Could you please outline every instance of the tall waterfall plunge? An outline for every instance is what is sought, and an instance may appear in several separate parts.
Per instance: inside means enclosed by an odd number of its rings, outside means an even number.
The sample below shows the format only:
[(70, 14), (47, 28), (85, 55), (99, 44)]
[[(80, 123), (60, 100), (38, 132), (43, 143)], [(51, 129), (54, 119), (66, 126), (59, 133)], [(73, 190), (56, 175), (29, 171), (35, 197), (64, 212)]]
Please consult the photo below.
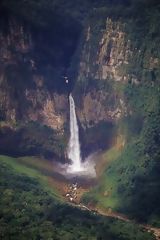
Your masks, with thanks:
[(75, 109), (75, 105), (74, 100), (71, 94), (69, 95), (70, 113), (70, 138), (68, 148), (68, 158), (73, 162), (71, 163), (69, 171), (72, 172), (78, 172), (83, 171), (83, 169), (81, 161), (81, 155), (79, 139), (79, 132), (77, 120)]
[(71, 94), (69, 95), (70, 113), (70, 137), (68, 147), (68, 153), (67, 151), (68, 157), (72, 163), (68, 166), (65, 172), (71, 177), (76, 175), (77, 176), (82, 176), (86, 178), (92, 178), (96, 177), (94, 158), (93, 155), (88, 156), (83, 163), (81, 160), (81, 154), (79, 138), (79, 131), (76, 114), (74, 100)]

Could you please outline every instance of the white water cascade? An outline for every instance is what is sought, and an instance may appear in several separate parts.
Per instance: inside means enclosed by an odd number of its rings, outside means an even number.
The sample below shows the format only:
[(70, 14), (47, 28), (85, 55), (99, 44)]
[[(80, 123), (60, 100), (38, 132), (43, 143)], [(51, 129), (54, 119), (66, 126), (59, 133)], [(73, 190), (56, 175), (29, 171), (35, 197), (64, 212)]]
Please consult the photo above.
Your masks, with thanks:
[(79, 139), (79, 131), (76, 114), (75, 109), (75, 105), (74, 100), (71, 94), (69, 95), (70, 113), (70, 136), (68, 148), (68, 157), (72, 162), (71, 166), (70, 164), (68, 171), (73, 173), (75, 172), (79, 172), (83, 171), (83, 167), (81, 161), (81, 155)]

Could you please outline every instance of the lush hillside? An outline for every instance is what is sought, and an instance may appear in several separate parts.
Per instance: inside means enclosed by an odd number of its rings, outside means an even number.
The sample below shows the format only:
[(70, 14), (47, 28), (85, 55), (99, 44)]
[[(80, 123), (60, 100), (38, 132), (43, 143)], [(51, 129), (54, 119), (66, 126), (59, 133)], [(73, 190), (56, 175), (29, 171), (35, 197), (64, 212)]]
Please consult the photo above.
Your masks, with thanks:
[[(160, 17), (160, 6), (158, 1), (152, 2), (142, 1), (132, 5), (124, 11), (119, 10), (123, 8), (111, 8), (111, 11), (105, 8), (97, 10), (91, 17), (91, 35), (90, 40), (86, 43), (85, 52), (90, 55), (88, 63), (83, 54), (81, 58), (90, 70), (89, 73), (80, 71), (80, 76), (76, 91), (81, 97), (81, 93), (77, 90), (80, 87), (83, 96), (94, 90), (103, 92), (102, 104), (104, 104), (104, 96), (107, 95), (105, 104), (109, 109), (112, 104), (112, 111), (117, 108), (117, 103), (121, 109), (121, 105), (118, 102), (120, 98), (125, 102), (120, 112), (121, 116), (118, 120), (115, 117), (110, 119), (108, 115), (107, 121), (114, 121), (117, 128), (117, 137), (122, 135), (126, 143), (120, 148), (116, 148), (116, 139), (113, 145), (113, 149), (108, 151), (102, 155), (102, 159), (106, 161), (106, 167), (97, 187), (84, 197), (84, 201), (90, 203), (100, 206), (104, 208), (125, 213), (138, 220), (154, 224), (156, 226), (160, 226), (160, 211), (159, 206), (160, 194), (159, 189), (160, 183), (159, 168), (160, 152), (159, 148), (160, 144), (160, 114), (159, 110), (160, 102), (160, 90), (159, 86), (160, 80), (160, 47), (159, 49), (160, 34), (158, 24)], [(101, 50), (108, 40), (109, 36), (114, 38), (113, 43), (110, 43), (109, 49)], [(119, 95), (118, 99), (114, 100), (110, 97), (114, 94)], [(97, 55), (92, 44), (100, 49)], [(100, 65), (96, 64), (97, 58), (102, 65), (102, 70)], [(88, 114), (83, 107), (80, 107), (84, 114)], [(95, 24), (100, 15), (102, 16), (97, 25)], [(98, 70), (102, 71), (102, 75), (99, 74), (97, 79)], [(107, 16), (110, 17), (106, 25)], [(119, 63), (116, 62), (118, 57), (120, 59)], [(88, 74), (86, 79), (83, 77)], [(130, 56), (126, 57), (129, 52)], [(91, 47), (89, 51), (89, 43)], [(103, 84), (106, 80), (106, 85)], [(123, 50), (125, 53), (123, 57)], [(102, 29), (100, 33), (99, 29)]]
[(0, 238), (5, 240), (12, 239), (34, 239), (42, 239), (73, 240), (78, 238), (85, 240), (90, 239), (94, 240), (107, 238), (108, 240), (117, 239), (125, 240), (134, 239), (140, 240), (141, 239), (155, 239), (151, 234), (145, 232), (136, 225), (128, 223), (124, 223), (118, 220), (108, 219), (99, 216), (95, 216), (87, 212), (62, 204), (58, 203), (56, 198), (49, 194), (40, 183), (37, 178), (30, 176), (30, 173), (26, 174), (19, 173), (20, 171), (24, 172), (25, 170), (17, 167), (13, 169), (10, 165), (14, 159), (6, 161), (5, 157), (1, 157), (0, 162), (0, 192), (1, 196), (0, 201)]

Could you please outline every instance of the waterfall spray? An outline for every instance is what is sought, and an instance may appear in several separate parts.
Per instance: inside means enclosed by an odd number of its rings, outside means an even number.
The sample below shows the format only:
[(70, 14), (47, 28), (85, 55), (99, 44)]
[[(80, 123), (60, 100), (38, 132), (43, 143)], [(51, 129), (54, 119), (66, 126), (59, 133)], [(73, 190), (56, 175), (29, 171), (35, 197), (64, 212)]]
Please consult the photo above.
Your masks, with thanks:
[(81, 155), (79, 139), (79, 132), (77, 120), (75, 109), (75, 105), (74, 100), (71, 94), (69, 95), (70, 113), (70, 138), (68, 148), (68, 157), (72, 162), (72, 163), (69, 170), (72, 172), (78, 172), (83, 171), (83, 169), (81, 161)]

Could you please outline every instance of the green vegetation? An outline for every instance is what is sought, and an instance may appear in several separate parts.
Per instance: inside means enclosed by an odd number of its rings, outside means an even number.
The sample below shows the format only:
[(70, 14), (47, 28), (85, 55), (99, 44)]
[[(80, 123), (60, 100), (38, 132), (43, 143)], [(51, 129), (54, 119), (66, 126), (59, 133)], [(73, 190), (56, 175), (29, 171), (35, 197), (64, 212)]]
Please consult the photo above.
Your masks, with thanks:
[[(122, 212), (139, 221), (153, 224), (155, 226), (160, 226), (160, 210), (159, 206), (160, 196), (160, 177), (158, 173), (159, 169), (160, 155), (160, 112), (159, 108), (160, 104), (160, 50), (159, 46), (160, 38), (159, 24), (160, 16), (160, 5), (159, 1), (145, 1), (131, 1), (126, 7), (119, 5), (102, 6), (94, 10), (90, 15), (88, 23), (91, 27), (90, 32), (90, 39), (87, 43), (84, 37), (86, 56), (82, 60), (90, 70), (87, 74), (87, 78), (81, 74), (75, 88), (75, 93), (81, 97), (92, 90), (101, 90), (106, 94), (113, 96), (114, 94), (123, 99), (126, 105), (128, 112), (117, 124), (117, 132), (125, 136), (125, 146), (119, 153), (115, 152), (110, 159), (110, 152), (106, 152), (106, 156), (102, 155), (102, 161), (107, 162), (102, 177), (100, 177), (98, 185), (83, 197), (83, 201), (107, 209), (111, 208), (115, 211)], [(128, 76), (128, 82), (115, 82), (111, 79), (101, 80), (97, 78), (97, 61), (99, 56), (97, 50), (102, 39), (102, 35), (104, 31), (107, 17), (110, 17), (115, 25), (119, 23), (125, 33), (124, 45), (130, 42), (130, 48), (133, 52), (127, 64), (122, 65), (119, 71), (123, 76)], [(114, 105), (113, 99), (104, 105), (110, 106)], [(109, 55), (106, 50), (106, 57)]]
[[(97, 167), (97, 171), (99, 175), (98, 186), (95, 187), (90, 191), (84, 194), (82, 200), (85, 204), (90, 204), (100, 206), (98, 207), (110, 210), (108, 209), (116, 209), (119, 204), (120, 198), (114, 194), (111, 194), (113, 189), (117, 186), (117, 184), (116, 179), (117, 181), (116, 175), (112, 174), (112, 173), (109, 175), (104, 172), (104, 168), (108, 168), (110, 173), (110, 165), (114, 164), (116, 159), (121, 155), (121, 151), (119, 148), (118, 150), (116, 146), (105, 152), (99, 155), (97, 160), (100, 164), (100, 167)], [(115, 167), (117, 164), (116, 162)]]
[(156, 85), (151, 87), (149, 83), (145, 83), (137, 86), (130, 84), (127, 85), (125, 89), (125, 94), (129, 106), (133, 111), (131, 116), (119, 123), (121, 130), (125, 133), (127, 142), (123, 150), (122, 149), (117, 155), (116, 151), (111, 157), (112, 161), (110, 161), (110, 151), (104, 155), (107, 163), (107, 167), (100, 179), (98, 186), (89, 193), (84, 196), (84, 201), (89, 203), (91, 201), (100, 206), (107, 209), (111, 208), (116, 211), (127, 213), (130, 217), (135, 218), (140, 221), (150, 223), (156, 226), (160, 226), (160, 207), (159, 209), (160, 194), (159, 190), (160, 184), (159, 170), (160, 148), (159, 150), (160, 142), (160, 110), (159, 112), (160, 94), (159, 89)]
[[(15, 240), (20, 239), (30, 239), (37, 240), (35, 239), (74, 240), (78, 239), (85, 240), (107, 240), (105, 239), (111, 240), (115, 239), (120, 240), (144, 240), (142, 239), (149, 240), (154, 239), (151, 233), (148, 233), (134, 224), (130, 223), (125, 223), (119, 220), (109, 219), (104, 217), (96, 216), (88, 212), (79, 210), (79, 209), (57, 202), (57, 199), (48, 193), (48, 192), (45, 188), (41, 186), (41, 183), (38, 178), (35, 178), (36, 173), (33, 171), (26, 172), (27, 169), (24, 167), (22, 168), (17, 165), (13, 159), (2, 156), (0, 160), (0, 196), (1, 194), (0, 203), (0, 238), (6, 240), (11, 239)], [(14, 164), (10, 164), (12, 160)]]
[[(49, 185), (49, 177), (52, 176), (53, 172), (54, 171), (46, 171), (44, 167), (42, 168), (38, 167), (41, 162), (39, 158), (36, 165), (36, 163), (33, 163), (37, 160), (36, 159), (32, 157), (22, 158), (22, 159), (4, 156), (0, 156), (0, 163), (5, 165), (5, 164), (14, 170), (15, 174), (23, 174), (29, 177), (33, 178), (40, 183), (45, 191), (46, 191), (52, 196), (60, 201), (63, 199), (61, 197), (53, 185)], [(26, 161), (27, 158), (27, 163)]]

